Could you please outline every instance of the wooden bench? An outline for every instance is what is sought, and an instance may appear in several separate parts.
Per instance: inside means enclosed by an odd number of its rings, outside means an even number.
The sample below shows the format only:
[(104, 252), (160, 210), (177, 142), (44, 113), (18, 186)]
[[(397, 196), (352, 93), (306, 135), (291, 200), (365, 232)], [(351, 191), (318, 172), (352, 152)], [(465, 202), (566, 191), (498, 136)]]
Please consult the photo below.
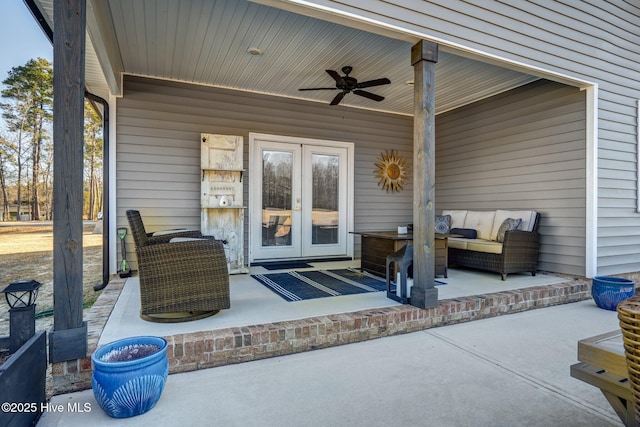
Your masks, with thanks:
[(573, 364), (570, 370), (571, 376), (599, 388), (609, 403), (626, 426), (636, 426), (632, 393), (628, 377), (621, 330), (611, 332), (578, 341), (578, 359), (580, 363)]

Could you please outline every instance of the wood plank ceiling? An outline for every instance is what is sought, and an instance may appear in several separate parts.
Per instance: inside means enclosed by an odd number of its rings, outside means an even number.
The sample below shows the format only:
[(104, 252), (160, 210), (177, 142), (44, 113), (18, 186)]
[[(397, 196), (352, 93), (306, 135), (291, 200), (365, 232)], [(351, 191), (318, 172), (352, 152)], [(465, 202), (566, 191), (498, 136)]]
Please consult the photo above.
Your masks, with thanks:
[[(353, 94), (346, 95), (341, 105), (408, 115), (413, 114), (413, 70), (410, 63), (410, 51), (412, 43), (243, 0), (161, 0), (155, 1), (101, 0), (103, 4), (90, 10), (97, 18), (87, 21), (101, 26), (100, 33), (111, 32), (115, 46), (107, 46), (115, 55), (124, 73), (153, 77), (329, 103), (338, 91), (298, 91), (299, 87), (335, 87), (335, 82), (324, 70), (331, 69), (340, 72), (343, 65), (354, 67), (351, 76), (363, 81), (387, 77), (392, 84), (365, 89), (386, 98), (378, 102)], [(538, 77), (441, 51), (436, 70), (436, 111), (441, 113), (539, 79)], [(113, 59), (99, 58), (92, 46), (88, 46), (86, 74), (88, 88), (105, 97), (107, 84), (100, 68), (113, 66)], [(52, 0), (39, 1), (42, 10), (52, 18)], [(249, 53), (251, 48), (260, 50), (260, 56)], [(88, 34), (93, 35), (99, 32), (89, 29)]]

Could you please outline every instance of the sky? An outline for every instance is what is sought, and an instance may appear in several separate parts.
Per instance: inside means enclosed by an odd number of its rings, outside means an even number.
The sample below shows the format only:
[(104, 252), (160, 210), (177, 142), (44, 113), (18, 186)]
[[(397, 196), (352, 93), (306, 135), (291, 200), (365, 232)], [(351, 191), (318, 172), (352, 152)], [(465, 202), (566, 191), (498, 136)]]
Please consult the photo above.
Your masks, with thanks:
[(24, 65), (28, 60), (42, 57), (50, 61), (53, 61), (53, 47), (22, 0), (0, 0), (0, 82), (7, 78), (9, 70), (13, 67)]

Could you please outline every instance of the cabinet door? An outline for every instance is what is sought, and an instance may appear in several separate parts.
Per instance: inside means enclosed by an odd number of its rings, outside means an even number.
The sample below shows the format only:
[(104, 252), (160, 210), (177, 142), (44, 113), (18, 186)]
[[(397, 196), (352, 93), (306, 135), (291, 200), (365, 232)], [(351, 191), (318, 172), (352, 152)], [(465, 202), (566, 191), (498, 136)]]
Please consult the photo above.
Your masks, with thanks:
[(241, 136), (229, 135), (201, 134), (201, 169), (206, 170), (241, 170), (243, 166), (243, 139)]
[(244, 226), (244, 209), (240, 208), (203, 208), (201, 214), (201, 232), (205, 235), (209, 235), (221, 240), (226, 240), (225, 249), (225, 253), (230, 274), (248, 272), (245, 266), (244, 257), (243, 232)]
[(206, 134), (201, 134), (201, 214), (201, 232), (206, 235), (210, 235), (222, 240), (226, 240), (225, 252), (230, 273), (242, 273), (248, 271), (244, 265), (244, 222), (243, 189), (242, 182), (243, 140), (242, 136)]

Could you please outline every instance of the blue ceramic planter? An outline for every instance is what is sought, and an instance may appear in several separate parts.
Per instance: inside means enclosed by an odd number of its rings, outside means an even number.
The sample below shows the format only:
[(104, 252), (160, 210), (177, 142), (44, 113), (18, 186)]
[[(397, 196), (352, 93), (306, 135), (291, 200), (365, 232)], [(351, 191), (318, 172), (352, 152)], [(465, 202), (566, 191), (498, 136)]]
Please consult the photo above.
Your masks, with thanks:
[(99, 404), (108, 415), (115, 418), (125, 418), (142, 414), (153, 408), (159, 399), (164, 387), (168, 374), (167, 341), (160, 337), (144, 336), (121, 339), (108, 344), (96, 350), (92, 355), (93, 368), (92, 387), (94, 395)]
[(598, 307), (608, 310), (615, 311), (619, 303), (635, 295), (635, 283), (631, 280), (623, 278), (607, 276), (595, 276), (592, 281), (592, 296)]

